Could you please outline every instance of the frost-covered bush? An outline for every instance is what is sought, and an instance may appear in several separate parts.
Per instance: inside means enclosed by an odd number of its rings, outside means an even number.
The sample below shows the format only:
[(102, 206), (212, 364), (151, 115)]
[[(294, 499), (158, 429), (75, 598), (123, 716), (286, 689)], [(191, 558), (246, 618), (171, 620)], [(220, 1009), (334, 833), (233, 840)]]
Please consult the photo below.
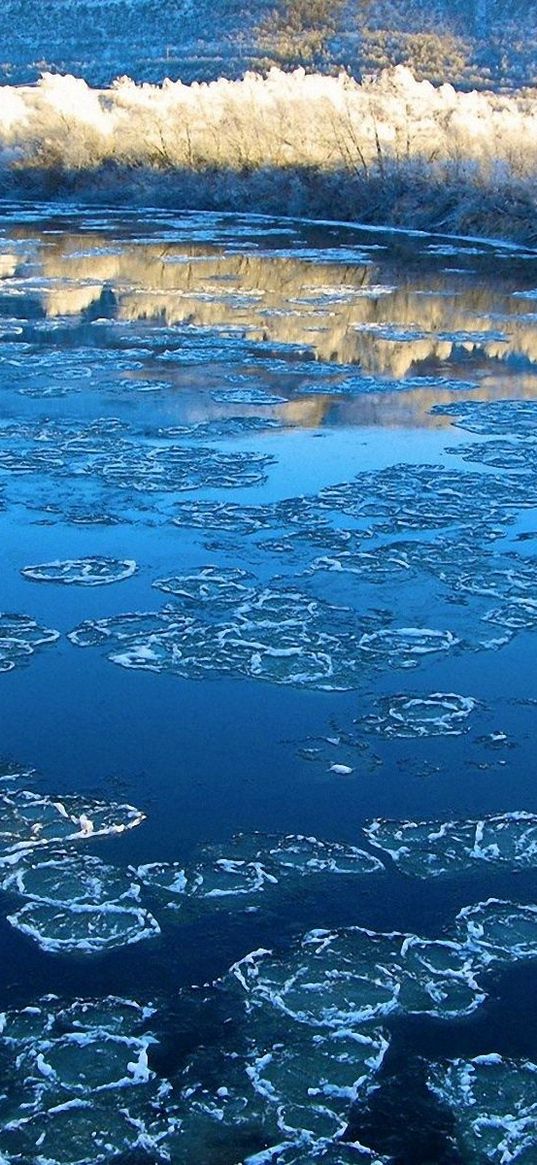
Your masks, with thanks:
[(168, 192), (195, 177), (195, 206), (222, 199), (225, 205), (244, 205), (246, 179), (258, 178), (258, 208), (300, 213), (315, 209), (341, 217), (371, 213), (373, 190), (378, 201), (378, 214), (409, 221), (420, 217), (419, 198), (431, 203), (426, 191), (436, 190), (436, 222), (447, 197), (447, 222), (455, 205), (493, 199), (498, 217), (506, 207), (533, 205), (537, 165), (537, 96), (533, 91), (510, 96), (456, 91), (452, 86), (418, 82), (407, 68), (400, 66), (359, 84), (343, 73), (337, 77), (271, 70), (267, 77), (249, 73), (243, 80), (187, 85), (167, 81), (162, 86), (138, 85), (124, 77), (109, 90), (95, 90), (79, 79), (47, 74), (36, 87), (3, 89), (0, 104), (0, 157), (4, 170), (4, 187), (40, 182), (45, 172), (58, 190), (64, 185), (81, 189), (91, 174), (93, 183), (111, 182), (116, 172), (135, 174), (138, 187), (163, 177)]
[(533, 176), (537, 168), (537, 95), (530, 93), (513, 96), (458, 92), (451, 86), (418, 82), (406, 67), (398, 67), (360, 85), (344, 74), (335, 78), (296, 71), (291, 74), (272, 69), (266, 78), (251, 73), (238, 83), (225, 80), (188, 86), (167, 81), (161, 86), (138, 85), (124, 77), (109, 90), (93, 90), (82, 79), (46, 74), (36, 87), (3, 89), (0, 105), (0, 147), (11, 152), (16, 167), (59, 166), (65, 170), (83, 170), (111, 162), (121, 165), (169, 168), (248, 170), (258, 167), (311, 167), (369, 172), (409, 158), (440, 166), (447, 163), (472, 165), (485, 181), (499, 161), (508, 164), (514, 176)]

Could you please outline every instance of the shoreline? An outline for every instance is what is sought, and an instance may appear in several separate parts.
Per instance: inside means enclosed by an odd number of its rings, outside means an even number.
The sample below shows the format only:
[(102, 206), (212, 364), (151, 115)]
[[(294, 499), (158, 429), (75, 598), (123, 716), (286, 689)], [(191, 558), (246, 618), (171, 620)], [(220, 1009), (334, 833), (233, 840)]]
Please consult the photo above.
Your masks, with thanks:
[(490, 191), (470, 185), (458, 187), (428, 183), (425, 170), (418, 184), (410, 174), (406, 183), (390, 176), (366, 181), (343, 175), (291, 170), (276, 172), (263, 169), (246, 174), (228, 172), (159, 171), (143, 168), (123, 168), (107, 165), (87, 172), (37, 168), (3, 171), (0, 211), (9, 203), (42, 204), (45, 214), (55, 207), (98, 208), (134, 213), (145, 211), (245, 215), (254, 218), (306, 223), (319, 227), (388, 232), (419, 237), (433, 235), (438, 238), (517, 252), (537, 252), (537, 183), (533, 197), (526, 188), (514, 193), (511, 185), (504, 205), (498, 190)]

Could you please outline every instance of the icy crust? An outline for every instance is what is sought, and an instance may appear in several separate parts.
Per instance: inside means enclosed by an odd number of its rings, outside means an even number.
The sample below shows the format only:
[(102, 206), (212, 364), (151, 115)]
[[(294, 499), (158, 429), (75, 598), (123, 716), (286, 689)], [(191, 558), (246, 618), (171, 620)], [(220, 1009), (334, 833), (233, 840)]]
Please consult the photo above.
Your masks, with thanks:
[(45, 582), (94, 586), (105, 585), (124, 580), (132, 576), (137, 571), (137, 563), (133, 560), (118, 560), (111, 558), (96, 556), (95, 557), (61, 561), (55, 561), (43, 564), (25, 567), (21, 571), (22, 576), (34, 582)]
[(449, 1062), (430, 1065), (428, 1071), (429, 1086), (438, 1099), (452, 1111), (455, 1122), (457, 1143), (466, 1161), (471, 1165), (483, 1165), (487, 1162), (503, 1165), (513, 1162), (530, 1165), (537, 1159), (537, 1065), (529, 1061), (507, 1059), (498, 1054), (488, 1054), (467, 1061), (460, 1059)]
[(484, 1002), (486, 994), (476, 980), (476, 962), (469, 949), (455, 940), (426, 940), (414, 935), (377, 933), (354, 927), (336, 931), (313, 931), (306, 935), (295, 950), (285, 959), (275, 959), (269, 951), (256, 952), (237, 963), (231, 971), (246, 992), (252, 1006), (274, 1008), (295, 1022), (322, 1031), (362, 1032), (364, 1024), (376, 1023), (393, 1014), (419, 1014), (451, 1019), (470, 1014)]
[(0, 612), (0, 674), (8, 672), (27, 661), (28, 657), (32, 655), (36, 649), (56, 642), (60, 637), (60, 632), (42, 626), (29, 616), (21, 614)]
[(6, 916), (10, 925), (37, 943), (44, 951), (55, 954), (94, 954), (101, 953), (159, 935), (161, 930), (155, 918), (146, 910), (139, 907), (107, 900), (93, 906), (83, 903), (63, 903), (59, 906), (43, 901), (32, 901), (13, 914)]
[(156, 612), (135, 612), (98, 620), (86, 620), (67, 635), (75, 646), (103, 645), (108, 648), (108, 659), (122, 667), (170, 673), (186, 678), (201, 678), (225, 673), (269, 682), (326, 690), (347, 690), (357, 687), (365, 670), (372, 667), (407, 668), (416, 666), (422, 657), (451, 650), (460, 643), (453, 632), (426, 628), (386, 626), (391, 617), (383, 611), (361, 616), (348, 607), (340, 607), (282, 584), (253, 588), (244, 572), (206, 567), (195, 574), (156, 581), (156, 586), (174, 595), (175, 602)]
[(435, 877), (478, 869), (480, 863), (514, 870), (537, 867), (537, 815), (520, 811), (499, 815), (493, 815), (476, 820), (413, 822), (401, 822), (377, 819), (366, 825), (365, 834), (370, 844), (391, 857), (402, 872), (420, 878)]
[(468, 719), (478, 704), (474, 698), (451, 693), (432, 693), (426, 696), (399, 695), (380, 697), (376, 702), (377, 711), (356, 721), (362, 730), (380, 735), (388, 739), (397, 738), (420, 739), (437, 736), (450, 735), (460, 735), (468, 731)]
[(0, 1132), (0, 1156), (7, 1161), (31, 1160), (35, 1165), (98, 1165), (130, 1152), (148, 1153), (152, 1159), (169, 1160), (164, 1147), (177, 1122), (168, 1103), (171, 1087), (166, 1078), (158, 1078), (149, 1065), (149, 1053), (156, 1040), (147, 1027), (153, 1010), (129, 1000), (110, 996), (98, 1001), (78, 1000), (67, 1007), (53, 995), (19, 1011), (8, 1011), (1, 1016), (0, 1040), (4, 1077), (9, 1082), (0, 1101), (2, 1124)]

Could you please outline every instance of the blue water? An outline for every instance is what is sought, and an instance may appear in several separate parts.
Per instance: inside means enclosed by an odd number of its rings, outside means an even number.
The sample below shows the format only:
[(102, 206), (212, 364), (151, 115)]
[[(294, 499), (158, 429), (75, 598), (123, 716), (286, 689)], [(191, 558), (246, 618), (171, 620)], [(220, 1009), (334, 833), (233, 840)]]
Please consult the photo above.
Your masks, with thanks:
[[(373, 818), (442, 822), (521, 810), (537, 814), (532, 733), (536, 691), (531, 594), (524, 625), (502, 646), (482, 647), (503, 629), (481, 618), (502, 601), (446, 589), (428, 571), (375, 583), (341, 572), (304, 573), (326, 550), (311, 541), (311, 515), (276, 520), (256, 534), (173, 525), (182, 502), (223, 502), (264, 512), (285, 499), (308, 497), (365, 473), (371, 499), (391, 466), (411, 466), (416, 485), (406, 499), (407, 513), (423, 499), (423, 465), (457, 473), (460, 491), (450, 522), (391, 525), (384, 511), (332, 515), (330, 528), (362, 531), (364, 553), (387, 544), (429, 542), (450, 541), (454, 572), (490, 572), (505, 555), (533, 570), (537, 534), (535, 444), (519, 430), (516, 410), (499, 437), (460, 429), (454, 416), (430, 410), (459, 402), (528, 401), (537, 410), (537, 334), (531, 299), (520, 297), (537, 284), (537, 255), (461, 245), (454, 274), (428, 238), (214, 216), (126, 216), (5, 206), (0, 237), (6, 272), (0, 291), (0, 426), (0, 458), (2, 564), (0, 610), (27, 614), (62, 635), (0, 676), (2, 755), (36, 770), (39, 793), (132, 803), (146, 814), (145, 823), (122, 836), (88, 841), (84, 851), (123, 868), (153, 862), (197, 863), (201, 844), (213, 843), (222, 855), (236, 833), (295, 834), (363, 846), (362, 826)], [(4, 956), (0, 972), (0, 1009), (24, 1007), (53, 992), (62, 1002), (119, 995), (156, 1006), (152, 1027), (161, 1041), (149, 1063), (175, 1087), (199, 1046), (218, 1048), (226, 991), (208, 986), (201, 1014), (190, 987), (215, 982), (236, 961), (261, 946), (285, 953), (308, 929), (357, 926), (439, 938), (462, 906), (492, 897), (533, 904), (537, 891), (537, 870), (487, 866), (425, 881), (402, 876), (388, 858), (383, 876), (303, 878), (273, 898), (180, 917), (160, 908), (161, 937), (99, 955), (50, 953), (5, 920), (21, 903), (4, 893), (0, 918)], [(382, 658), (357, 670), (348, 690), (259, 680), (215, 664), (202, 678), (126, 668), (108, 661), (109, 647), (75, 647), (66, 636), (82, 621), (160, 609), (170, 597), (151, 587), (155, 579), (192, 574), (207, 565), (250, 570), (257, 588), (275, 583), (346, 609), (348, 622), (367, 616), (381, 625), (452, 630), (461, 640), (453, 650), (411, 658), (412, 668)], [(344, 1140), (359, 1139), (375, 1159), (402, 1162), (511, 1160), (477, 1155), (421, 1081), (428, 1061), (492, 1053), (537, 1061), (537, 1029), (530, 1010), (537, 980), (531, 960), (493, 969), (487, 980), (488, 1000), (468, 1017), (446, 1020), (417, 1015), (392, 1017), (390, 1050), (371, 1094), (350, 1112)], [(201, 447), (223, 455), (262, 454), (268, 458), (261, 483), (220, 489), (217, 476), (184, 491), (169, 477), (154, 490), (128, 486), (136, 457), (170, 446), (183, 446), (198, 469)], [(477, 705), (462, 734), (389, 739), (352, 726), (391, 693), (471, 695)], [(131, 1150), (122, 1159), (236, 1162), (279, 1142), (274, 1132), (250, 1131), (246, 1150), (233, 1121), (216, 1148), (208, 1137), (194, 1157), (190, 1140)], [(31, 582), (19, 573), (28, 565), (95, 557), (137, 560), (138, 572), (125, 581), (94, 587)], [(119, 418), (125, 429), (96, 439), (98, 452), (82, 473), (64, 450), (61, 473), (31, 458), (42, 449), (61, 451), (64, 437), (44, 442), (35, 432), (50, 422), (80, 430), (98, 418)], [(461, 453), (498, 439), (524, 445), (528, 462), (514, 471), (466, 461)], [(512, 501), (509, 523), (476, 512), (481, 487), (492, 475)], [(221, 403), (211, 394), (234, 387), (281, 395), (283, 404)], [(267, 417), (281, 427), (228, 436), (216, 425), (228, 418)], [(102, 475), (98, 453), (112, 461), (122, 440), (129, 442), (127, 470), (119, 485)], [(296, 1140), (295, 1149), (275, 1150), (272, 1160), (314, 1160), (322, 1149)], [(282, 553), (263, 549), (264, 540), (304, 534)], [(21, 472), (1, 460), (6, 449), (31, 460)], [(153, 394), (136, 386), (153, 378), (169, 382)], [(468, 543), (480, 552), (479, 569), (468, 565)], [(42, 1161), (41, 1150), (24, 1145), (24, 1160)], [(172, 426), (192, 426), (178, 437), (156, 432)], [(423, 1103), (423, 1114), (406, 1128), (408, 1111)], [(524, 1161), (537, 1161), (537, 1137), (525, 1151)], [(193, 425), (215, 423), (201, 438)], [(7, 1160), (20, 1158), (8, 1139)]]

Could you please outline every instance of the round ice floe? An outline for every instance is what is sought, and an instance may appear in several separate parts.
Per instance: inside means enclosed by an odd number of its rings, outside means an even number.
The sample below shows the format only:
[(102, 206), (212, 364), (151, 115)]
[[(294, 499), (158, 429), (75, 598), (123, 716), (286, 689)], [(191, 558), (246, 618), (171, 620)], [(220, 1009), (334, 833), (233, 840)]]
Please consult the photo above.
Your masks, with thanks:
[(317, 873), (356, 874), (364, 874), (376, 872), (384, 869), (382, 862), (367, 852), (349, 844), (322, 841), (314, 837), (307, 837), (300, 835), (288, 835), (283, 837), (275, 844), (271, 844), (267, 856), (281, 868), (282, 873), (308, 875)]
[(23, 662), (24, 658), (33, 654), (34, 649), (32, 645), (13, 638), (0, 637), (0, 673), (8, 672), (14, 669), (18, 663)]
[(486, 443), (466, 445), (458, 447), (451, 447), (446, 451), (451, 454), (461, 456), (464, 461), (471, 462), (477, 462), (484, 465), (511, 471), (515, 470), (529, 473), (537, 467), (537, 463), (533, 447), (526, 444), (508, 440), (491, 440)]
[(138, 568), (135, 560), (118, 560), (111, 558), (96, 556), (94, 557), (52, 562), (26, 567), (22, 569), (21, 573), (24, 577), (33, 581), (94, 586), (105, 585), (120, 581), (132, 576)]
[(370, 1029), (366, 1033), (339, 1031), (313, 1035), (309, 1027), (293, 1024), (288, 1026), (285, 1040), (256, 1049), (247, 1066), (247, 1072), (256, 1092), (276, 1110), (279, 1127), (287, 1134), (308, 1133), (317, 1137), (331, 1137), (342, 1133), (346, 1127), (349, 1107), (371, 1087), (388, 1047), (388, 1042), (381, 1031)]
[(49, 845), (120, 833), (137, 826), (144, 820), (144, 814), (132, 806), (88, 800), (72, 795), (56, 799), (25, 790), (16, 789), (0, 795), (0, 854), (14, 862), (16, 853), (40, 846)]
[(423, 878), (455, 873), (473, 868), (480, 862), (514, 869), (537, 866), (537, 816), (523, 812), (493, 815), (482, 819), (450, 822), (395, 822), (377, 819), (364, 829), (370, 843), (392, 857), (402, 871), (408, 874)]
[(159, 612), (136, 612), (93, 620), (86, 620), (68, 634), (68, 638), (74, 645), (82, 647), (97, 646), (117, 641), (121, 643), (132, 641), (140, 642), (164, 633), (174, 632), (178, 634), (185, 633), (194, 625), (194, 620), (183, 615), (178, 611), (166, 608)]
[(253, 1000), (274, 1006), (296, 1021), (319, 1028), (340, 1029), (343, 1025), (354, 1030), (370, 1020), (387, 1015), (396, 1010), (400, 987), (399, 978), (388, 966), (377, 966), (376, 949), (368, 949), (362, 933), (358, 942), (344, 934), (338, 936), (336, 932), (311, 932), (287, 960), (274, 960), (268, 952), (255, 953), (234, 966), (232, 972), (247, 990)]
[(43, 950), (57, 954), (66, 953), (97, 954), (157, 936), (161, 931), (158, 923), (149, 912), (140, 908), (112, 902), (104, 902), (98, 906), (79, 904), (64, 905), (60, 907), (41, 902), (30, 902), (16, 913), (8, 916), (8, 921), (13, 927), (38, 943)]
[(42, 1040), (48, 1037), (53, 1026), (55, 1018), (54, 1004), (55, 1000), (52, 996), (36, 1005), (32, 1005), (16, 1010), (8, 1011), (0, 1014), (0, 1037), (2, 1044), (6, 1044), (18, 1053), (27, 1045), (33, 1045), (37, 1041)]
[(503, 607), (494, 609), (488, 612), (483, 616), (483, 620), (506, 628), (514, 632), (534, 629), (537, 625), (537, 599), (526, 597), (512, 600)]
[(372, 551), (352, 550), (343, 550), (339, 553), (318, 557), (309, 566), (308, 573), (326, 572), (339, 573), (348, 573), (358, 576), (360, 581), (379, 584), (397, 582), (402, 578), (413, 574), (412, 566), (404, 552), (399, 551), (397, 547), (381, 546)]
[(371, 657), (373, 662), (384, 663), (389, 662), (392, 666), (408, 668), (416, 666), (421, 656), (449, 650), (460, 642), (451, 631), (432, 630), (427, 628), (382, 628), (376, 631), (362, 635), (357, 644), (358, 650)]
[(137, 879), (145, 886), (159, 894), (172, 895), (181, 895), (185, 893), (188, 881), (184, 868), (177, 863), (151, 863), (138, 866), (134, 872)]
[(26, 1052), (20, 1065), (26, 1076), (32, 1076), (37, 1083), (52, 1090), (61, 1089), (74, 1095), (83, 1096), (92, 1093), (147, 1083), (153, 1075), (149, 1069), (147, 1052), (150, 1045), (155, 1042), (152, 1036), (132, 1037), (99, 1031), (71, 1032), (58, 1038), (38, 1042)]
[(537, 403), (532, 400), (500, 400), (491, 402), (479, 401), (468, 401), (446, 405), (436, 405), (432, 412), (453, 417), (453, 424), (458, 428), (484, 436), (508, 435), (516, 436), (517, 440), (526, 440), (535, 441), (537, 433)]
[(236, 568), (222, 568), (208, 566), (194, 573), (157, 580), (152, 584), (155, 588), (170, 594), (186, 605), (201, 606), (208, 605), (211, 610), (230, 607), (235, 607), (253, 593), (251, 585), (253, 577), (249, 572)]
[(212, 391), (210, 395), (213, 400), (218, 403), (229, 404), (242, 404), (258, 406), (271, 406), (288, 403), (287, 398), (279, 395), (273, 394), (261, 389), (251, 388), (233, 388)]
[(537, 906), (520, 904), (491, 898), (486, 901), (463, 908), (457, 916), (455, 927), (458, 936), (486, 967), (489, 963), (531, 959), (537, 958)]
[(228, 532), (249, 534), (254, 533), (268, 524), (263, 507), (243, 506), (237, 503), (197, 501), (180, 503), (176, 510), (176, 516), (172, 519), (175, 526), (208, 529), (214, 529)]
[(428, 1078), (429, 1087), (443, 1104), (448, 1106), (454, 1117), (457, 1142), (465, 1160), (502, 1165), (512, 1162), (530, 1165), (537, 1159), (537, 1065), (527, 1060), (510, 1060), (493, 1053), (467, 1061), (461, 1059), (445, 1063), (434, 1064), (429, 1067)]
[(0, 613), (0, 673), (11, 671), (19, 664), (24, 662), (37, 648), (57, 641), (61, 635), (58, 631), (45, 628), (41, 626), (29, 616), (9, 613)]
[(236, 897), (246, 897), (256, 895), (270, 885), (274, 885), (277, 880), (260, 862), (249, 862), (228, 858), (217, 858), (216, 860), (202, 863), (195, 867), (187, 881), (186, 892), (192, 897), (199, 898), (211, 904), (222, 904)]
[(405, 938), (401, 947), (402, 974), (399, 1007), (406, 1013), (425, 1014), (445, 1019), (455, 1019), (472, 1013), (485, 1002), (486, 994), (475, 978), (475, 960), (472, 953), (464, 945), (451, 941), (427, 940), (411, 935)]
[(467, 730), (467, 719), (478, 703), (475, 699), (451, 693), (432, 693), (426, 696), (410, 695), (398, 695), (382, 697), (378, 700), (379, 712), (363, 718), (359, 723), (361, 727), (389, 738), (422, 738), (441, 735), (459, 735)]
[(93, 1000), (78, 1000), (56, 1013), (56, 1019), (62, 1033), (73, 1032), (89, 1032), (102, 1031), (117, 1035), (134, 1036), (154, 1013), (155, 1009), (151, 1006), (142, 1005), (133, 1000), (115, 996), (106, 996), (101, 999)]
[(492, 562), (489, 569), (485, 571), (478, 570), (461, 574), (454, 579), (454, 589), (460, 591), (480, 596), (497, 598), (506, 601), (512, 600), (516, 601), (526, 598), (530, 599), (534, 596), (537, 580), (537, 564), (534, 560), (520, 556), (510, 556), (510, 558), (500, 559), (497, 565)]
[(85, 854), (62, 853), (40, 861), (32, 860), (22, 856), (15, 866), (10, 867), (0, 883), (2, 890), (17, 893), (26, 898), (58, 906), (83, 903), (96, 905), (112, 901), (138, 898), (139, 887), (118, 868), (107, 865), (97, 857)]

